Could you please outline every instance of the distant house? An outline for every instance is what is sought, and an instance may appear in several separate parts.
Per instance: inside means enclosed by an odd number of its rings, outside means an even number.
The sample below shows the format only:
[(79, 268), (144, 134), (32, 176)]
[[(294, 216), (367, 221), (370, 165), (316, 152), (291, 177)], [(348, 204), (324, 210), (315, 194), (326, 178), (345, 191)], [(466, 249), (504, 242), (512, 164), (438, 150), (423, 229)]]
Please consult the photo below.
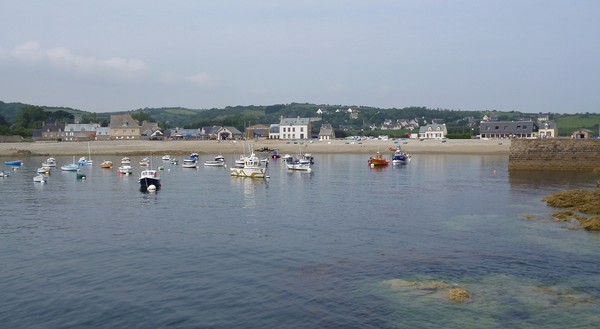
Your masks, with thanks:
[(271, 139), (280, 139), (280, 125), (278, 124), (271, 124), (269, 127), (269, 133), (268, 138)]
[(97, 127), (96, 130), (95, 140), (100, 141), (106, 141), (110, 140), (110, 128), (108, 127)]
[(318, 136), (318, 140), (331, 140), (335, 139), (335, 133), (333, 128), (331, 124), (327, 123), (326, 123), (321, 126)]
[(265, 138), (269, 138), (270, 129), (269, 126), (261, 124), (256, 124), (246, 128), (245, 133), (245, 137), (248, 139)]
[(237, 128), (229, 126), (223, 127), (225, 126), (208, 126), (206, 127), (202, 127), (200, 132), (200, 136), (202, 139), (217, 140), (236, 140), (242, 138), (242, 134)]
[(556, 123), (546, 122), (539, 127), (539, 137), (542, 138), (553, 138), (558, 137), (558, 129)]
[(300, 140), (307, 139), (311, 138), (311, 127), (309, 118), (302, 118), (298, 117), (296, 118), (284, 118), (280, 120), (279, 127), (279, 139), (289, 140), (300, 139)]
[(39, 138), (45, 140), (63, 140), (65, 136), (65, 131), (64, 133), (65, 125), (63, 124), (52, 123), (54, 124), (44, 124), (40, 130), (34, 137)]
[(77, 123), (73, 124), (65, 124), (65, 136), (63, 140), (68, 141), (90, 141), (96, 139), (96, 130), (101, 126), (97, 123), (91, 124), (84, 124)]
[[(140, 138), (143, 139), (162, 139), (163, 134), (160, 132), (160, 128), (158, 127), (158, 123), (154, 122), (150, 122), (144, 121), (141, 126), (140, 129)], [(160, 133), (156, 133), (158, 130)]]
[(583, 129), (583, 128), (576, 131), (571, 134), (571, 138), (578, 139), (584, 139), (591, 138), (592, 136), (593, 131), (587, 129)]
[(168, 134), (169, 135), (171, 139), (178, 140), (182, 140), (199, 139), (200, 137), (200, 130), (198, 129), (194, 129), (174, 128), (176, 129), (171, 129)]
[(480, 122), (480, 138), (489, 138), (493, 139), (498, 138), (537, 138), (539, 134), (539, 128), (535, 122), (531, 121), (492, 121), (488, 122)]
[(445, 124), (428, 124), (425, 126), (423, 126), (419, 128), (419, 138), (428, 139), (442, 139), (446, 137), (447, 133), (447, 129)]
[(110, 140), (135, 140), (140, 139), (141, 133), (141, 128), (138, 121), (134, 120), (131, 115), (111, 115), (110, 118), (109, 129), (110, 127)]

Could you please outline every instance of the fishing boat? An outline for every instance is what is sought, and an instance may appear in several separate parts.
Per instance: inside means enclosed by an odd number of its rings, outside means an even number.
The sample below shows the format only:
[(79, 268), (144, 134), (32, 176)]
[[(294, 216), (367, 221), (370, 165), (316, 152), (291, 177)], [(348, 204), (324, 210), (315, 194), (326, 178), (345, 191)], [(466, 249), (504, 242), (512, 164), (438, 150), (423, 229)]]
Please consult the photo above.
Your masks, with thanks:
[(56, 159), (51, 157), (49, 158), (48, 158), (43, 162), (42, 163), (42, 167), (56, 167)]
[(368, 163), (370, 167), (386, 166), (389, 164), (390, 160), (383, 157), (382, 153), (378, 152), (373, 156), (374, 157), (369, 158)]
[(10, 161), (5, 161), (4, 164), (10, 166), (21, 166), (22, 164), (22, 160), (8, 160)]
[(46, 183), (47, 181), (47, 177), (41, 174), (39, 174), (33, 177), (33, 179), (34, 182), (42, 183)]
[(198, 153), (192, 153), (189, 157), (184, 159), (182, 165), (183, 168), (197, 168), (197, 164), (199, 156)]
[(145, 190), (148, 189), (152, 189), (151, 186), (154, 186), (154, 189), (159, 189), (161, 186), (161, 180), (158, 174), (158, 170), (146, 169), (148, 170), (143, 170), (140, 174), (140, 180), (139, 178), (140, 187)]
[(254, 178), (262, 178), (269, 177), (266, 175), (268, 166), (261, 163), (259, 159), (253, 151), (249, 156), (245, 157), (243, 167), (239, 168), (238, 167), (230, 168), (230, 172), (231, 176), (245, 177)]
[(408, 163), (410, 160), (410, 155), (404, 151), (399, 148), (395, 149), (393, 154), (392, 157), (392, 164), (397, 165), (402, 165)]
[(215, 160), (208, 160), (204, 162), (204, 166), (209, 166), (222, 167), (226, 165), (225, 159), (222, 155), (218, 155), (213, 159)]
[(108, 160), (106, 160), (102, 162), (100, 166), (101, 166), (101, 168), (107, 169), (111, 169), (113, 165), (112, 161)]

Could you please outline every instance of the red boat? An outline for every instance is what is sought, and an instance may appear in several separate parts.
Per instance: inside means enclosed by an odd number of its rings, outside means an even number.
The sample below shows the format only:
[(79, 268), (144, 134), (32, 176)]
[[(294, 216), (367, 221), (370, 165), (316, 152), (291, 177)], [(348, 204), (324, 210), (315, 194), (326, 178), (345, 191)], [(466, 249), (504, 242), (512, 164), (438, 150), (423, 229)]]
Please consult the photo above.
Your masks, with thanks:
[(383, 166), (387, 166), (391, 160), (383, 158), (383, 155), (379, 152), (378, 151), (375, 155), (368, 160), (368, 163), (370, 167)]

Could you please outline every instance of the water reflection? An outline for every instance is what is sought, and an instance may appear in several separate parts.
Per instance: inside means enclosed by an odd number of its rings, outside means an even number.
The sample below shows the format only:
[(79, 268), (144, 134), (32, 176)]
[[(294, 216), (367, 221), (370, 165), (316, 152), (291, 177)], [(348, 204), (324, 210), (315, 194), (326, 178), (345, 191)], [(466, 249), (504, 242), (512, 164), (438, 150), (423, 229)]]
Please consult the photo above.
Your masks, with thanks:
[(508, 172), (510, 185), (514, 188), (556, 189), (585, 188), (596, 186), (596, 183), (600, 177), (597, 173), (589, 172), (563, 171), (530, 171), (512, 170)]

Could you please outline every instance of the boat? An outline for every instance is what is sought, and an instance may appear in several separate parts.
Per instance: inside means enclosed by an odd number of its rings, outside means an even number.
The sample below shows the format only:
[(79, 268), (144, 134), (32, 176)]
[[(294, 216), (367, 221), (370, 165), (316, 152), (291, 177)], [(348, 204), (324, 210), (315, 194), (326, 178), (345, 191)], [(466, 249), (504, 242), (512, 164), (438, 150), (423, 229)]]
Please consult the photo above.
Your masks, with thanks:
[(222, 155), (218, 155), (213, 159), (215, 160), (208, 160), (204, 162), (204, 166), (211, 166), (222, 167), (226, 165), (225, 159)]
[(47, 180), (46, 176), (42, 175), (43, 174), (39, 174), (35, 176), (34, 175), (33, 180), (34, 182), (45, 183), (47, 182)]
[(74, 156), (73, 159), (73, 163), (64, 165), (61, 166), (61, 170), (66, 171), (78, 171), (79, 169), (79, 164), (74, 161)]
[(132, 174), (132, 167), (129, 165), (126, 164), (119, 166), (118, 169), (119, 174), (129, 175)]
[(22, 160), (8, 160), (10, 161), (5, 161), (4, 164), (10, 166), (21, 166), (22, 164)]
[(245, 157), (243, 167), (239, 168), (239, 167), (230, 168), (230, 172), (231, 176), (245, 177), (254, 178), (262, 178), (269, 177), (266, 175), (267, 171), (268, 165), (263, 165), (258, 158), (254, 152), (251, 152), (250, 156)]
[(131, 163), (131, 161), (129, 157), (123, 157), (121, 160), (121, 165), (130, 165)]
[(93, 165), (93, 159), (92, 161), (91, 156), (90, 145), (88, 141), (88, 157), (86, 160), (85, 156), (80, 157), (80, 158), (78, 162), (79, 165), (84, 166)]
[(145, 157), (141, 159), (139, 164), (141, 165), (139, 166), (148, 166), (150, 161), (151, 160), (147, 157)]
[(304, 157), (301, 157), (297, 159), (291, 158), (286, 158), (285, 162), (288, 170), (310, 171), (312, 171), (312, 164), (310, 160)]
[(86, 178), (86, 174), (82, 173), (78, 171), (76, 175), (76, 179), (79, 180), (85, 180)]
[(279, 159), (281, 157), (278, 153), (277, 150), (273, 150), (272, 155), (271, 153), (271, 158), (274, 159)]
[(4, 170), (1, 170), (0, 173), (0, 177), (9, 177), (9, 173), (4, 172)]
[(56, 162), (55, 158), (50, 157), (43, 162), (42, 163), (42, 167), (56, 167)]
[(140, 183), (140, 187), (143, 189), (150, 189), (151, 185), (155, 187), (155, 189), (159, 189), (161, 185), (161, 181), (157, 170), (148, 169), (141, 172), (139, 181)]
[(398, 165), (402, 165), (408, 163), (410, 160), (410, 155), (409, 155), (404, 151), (399, 148), (396, 148), (392, 156), (392, 164)]
[(183, 160), (182, 167), (185, 168), (197, 168), (197, 162), (199, 157), (198, 153), (192, 153), (189, 157)]
[(170, 163), (174, 165), (178, 165), (179, 164), (179, 160), (175, 158), (171, 158), (170, 161)]
[(235, 167), (242, 168), (244, 167), (244, 165), (246, 157), (245, 155), (241, 155), (239, 159), (236, 159), (234, 163), (235, 163)]
[(378, 152), (375, 155), (368, 160), (368, 163), (370, 167), (386, 166), (389, 164), (390, 160), (388, 159), (383, 158), (383, 157), (382, 153)]
[(100, 166), (101, 166), (101, 168), (107, 169), (111, 169), (113, 165), (112, 161), (108, 160), (106, 160), (102, 162)]
[(162, 158), (162, 160), (166, 161), (170, 161), (171, 160), (171, 156), (167, 154), (168, 155), (164, 155)]
[(50, 174), (50, 169), (51, 171), (50, 167), (41, 167), (39, 168), (38, 168), (36, 172), (39, 174), (47, 175)]

